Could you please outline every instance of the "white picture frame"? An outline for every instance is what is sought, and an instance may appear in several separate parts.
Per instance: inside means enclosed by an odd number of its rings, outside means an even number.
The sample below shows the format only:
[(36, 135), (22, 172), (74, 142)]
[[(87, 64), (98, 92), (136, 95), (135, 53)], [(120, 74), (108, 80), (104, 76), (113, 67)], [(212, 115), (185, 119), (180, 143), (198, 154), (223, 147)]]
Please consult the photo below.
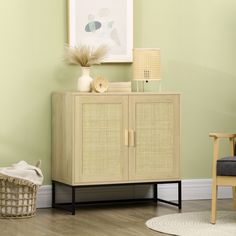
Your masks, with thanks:
[(104, 59), (103, 63), (129, 63), (133, 61), (132, 51), (133, 49), (133, 0), (68, 0), (68, 10), (69, 20), (68, 18), (69, 28), (68, 35), (69, 41), (69, 45), (73, 47), (82, 44), (84, 44), (95, 47), (101, 44), (107, 44), (110, 49), (108, 56)]

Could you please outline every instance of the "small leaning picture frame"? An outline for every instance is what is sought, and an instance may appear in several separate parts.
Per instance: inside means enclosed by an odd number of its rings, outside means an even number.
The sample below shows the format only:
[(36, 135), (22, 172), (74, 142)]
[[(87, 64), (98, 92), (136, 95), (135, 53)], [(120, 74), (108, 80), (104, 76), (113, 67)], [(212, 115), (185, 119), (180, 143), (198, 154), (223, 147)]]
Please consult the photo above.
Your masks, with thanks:
[(110, 49), (108, 56), (103, 61), (103, 63), (128, 63), (133, 61), (132, 51), (133, 47), (133, 0), (101, 0), (97, 1), (93, 0), (68, 0), (68, 13), (69, 17), (68, 22), (69, 26), (68, 33), (69, 45), (73, 47), (81, 44), (85, 44), (89, 46), (95, 47), (101, 44), (106, 44)]

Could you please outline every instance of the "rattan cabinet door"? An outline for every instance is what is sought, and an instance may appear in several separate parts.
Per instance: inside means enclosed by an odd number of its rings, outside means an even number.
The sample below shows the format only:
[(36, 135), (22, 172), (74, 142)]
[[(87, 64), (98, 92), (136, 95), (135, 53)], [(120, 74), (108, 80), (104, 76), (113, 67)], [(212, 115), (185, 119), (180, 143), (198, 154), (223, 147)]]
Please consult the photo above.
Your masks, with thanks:
[(119, 182), (128, 180), (128, 145), (125, 141), (125, 135), (127, 138), (128, 120), (128, 96), (111, 96), (96, 95), (92, 96), (76, 96), (75, 101), (75, 143), (74, 176), (75, 184), (84, 183)]
[(163, 180), (179, 178), (179, 101), (179, 95), (159, 94), (161, 95), (141, 95), (139, 96), (135, 95), (129, 97), (129, 112), (130, 116), (129, 120), (131, 144), (129, 154), (129, 176), (130, 180)]

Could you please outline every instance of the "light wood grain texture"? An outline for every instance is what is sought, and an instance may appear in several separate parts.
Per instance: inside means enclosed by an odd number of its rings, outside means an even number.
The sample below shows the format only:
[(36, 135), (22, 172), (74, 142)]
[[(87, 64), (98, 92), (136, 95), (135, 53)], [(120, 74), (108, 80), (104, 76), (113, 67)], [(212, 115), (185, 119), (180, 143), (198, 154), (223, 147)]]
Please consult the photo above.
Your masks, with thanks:
[(52, 99), (52, 159), (52, 178), (62, 182), (70, 184), (72, 181), (72, 176), (73, 172), (72, 171), (74, 152), (73, 148), (74, 140), (74, 135), (73, 137), (74, 129), (74, 112), (73, 108), (74, 104), (73, 97), (68, 94), (64, 95), (58, 94), (53, 94)]
[(209, 136), (215, 138), (235, 138), (236, 136), (236, 134), (221, 133), (210, 133)]
[(236, 177), (234, 176), (218, 176), (217, 173), (217, 161), (219, 158), (219, 149), (220, 139), (223, 138), (227, 138), (229, 141), (229, 154), (230, 156), (234, 156), (234, 146), (235, 142), (234, 139), (236, 136), (235, 134), (214, 133), (210, 133), (209, 136), (213, 138), (213, 153), (212, 174), (212, 197), (211, 218), (211, 223), (214, 224), (216, 223), (217, 213), (217, 194), (218, 186), (232, 186), (233, 200), (233, 207), (235, 211), (236, 209)]
[[(149, 229), (145, 226), (145, 222), (149, 219), (153, 217), (169, 214), (174, 214), (180, 211), (175, 207), (158, 204), (158, 206), (148, 203), (140, 203), (136, 204), (132, 204), (88, 206), (78, 208), (76, 215), (72, 216), (64, 211), (49, 209), (37, 209), (37, 213), (35, 217), (25, 220), (10, 220), (0, 219), (0, 235), (15, 236), (85, 236), (162, 236), (167, 235)], [(203, 200), (199, 201), (183, 201), (183, 210), (180, 212), (210, 211), (210, 200)], [(218, 200), (218, 208), (221, 210), (231, 210), (231, 201), (227, 200)]]
[(124, 94), (111, 94), (107, 95), (78, 93), (66, 93), (60, 92), (53, 94), (52, 104), (53, 128), (53, 140), (52, 144), (53, 156), (52, 166), (53, 170), (53, 180), (73, 185), (117, 183), (130, 183), (150, 181), (179, 180), (179, 126), (180, 120), (179, 115), (179, 94), (148, 94), (144, 93)]
[(138, 95), (142, 96), (159, 95), (180, 95), (180, 93), (176, 92), (157, 92), (159, 93), (153, 92), (119, 92), (108, 92), (103, 94), (91, 93), (88, 94), (88, 92), (79, 92), (75, 90), (70, 90), (72, 91), (61, 91), (53, 92), (53, 94), (69, 95), (78, 96), (96, 96), (94, 97), (103, 96), (112, 96), (123, 95), (136, 96)]
[(131, 129), (129, 132), (129, 143), (130, 145), (128, 146), (133, 147), (135, 146), (135, 131)]

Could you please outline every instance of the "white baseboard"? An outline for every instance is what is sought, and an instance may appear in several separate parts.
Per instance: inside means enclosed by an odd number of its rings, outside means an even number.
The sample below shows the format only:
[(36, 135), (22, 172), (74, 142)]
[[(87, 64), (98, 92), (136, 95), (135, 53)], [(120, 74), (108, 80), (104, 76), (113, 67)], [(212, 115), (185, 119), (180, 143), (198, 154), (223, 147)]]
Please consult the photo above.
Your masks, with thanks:
[[(143, 198), (147, 198), (152, 196), (153, 192), (152, 188), (148, 185), (133, 185), (131, 186), (117, 186), (99, 187), (95, 187), (80, 189), (76, 189), (76, 201), (92, 201), (122, 199)], [(211, 199), (211, 179), (191, 179), (187, 180), (182, 180), (182, 200)], [(167, 200), (177, 200), (178, 194), (177, 188), (177, 184), (162, 184), (158, 186), (158, 197)], [(44, 185), (39, 189), (37, 199), (37, 208), (46, 208), (51, 207), (51, 185)], [(57, 191), (57, 202), (70, 202), (71, 196), (71, 189), (65, 186), (61, 186)], [(231, 187), (220, 187), (218, 193), (219, 198), (231, 198), (232, 196)]]
[(51, 207), (51, 204), (52, 200), (51, 202), (52, 190), (51, 185), (43, 185), (45, 186), (41, 186), (38, 191), (37, 196), (37, 208), (46, 208)]

